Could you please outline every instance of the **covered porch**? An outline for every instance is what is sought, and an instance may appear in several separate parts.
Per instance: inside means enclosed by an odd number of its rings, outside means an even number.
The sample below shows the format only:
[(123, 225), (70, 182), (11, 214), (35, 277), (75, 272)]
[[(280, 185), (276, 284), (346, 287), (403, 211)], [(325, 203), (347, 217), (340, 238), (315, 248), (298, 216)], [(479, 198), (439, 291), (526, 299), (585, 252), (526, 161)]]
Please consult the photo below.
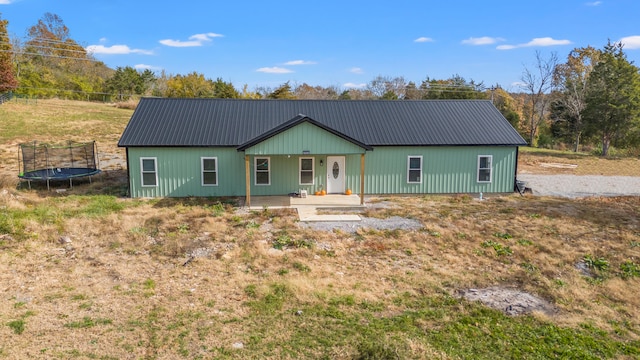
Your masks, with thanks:
[[(341, 206), (346, 199), (359, 205), (364, 205), (365, 153), (373, 149), (304, 115), (298, 115), (287, 122), (256, 137), (237, 148), (238, 152), (244, 152), (245, 168), (245, 206), (252, 208), (261, 200), (263, 205), (280, 206)], [(281, 196), (279, 195), (305, 193), (303, 197)], [(318, 190), (324, 190), (325, 195), (315, 195)]]

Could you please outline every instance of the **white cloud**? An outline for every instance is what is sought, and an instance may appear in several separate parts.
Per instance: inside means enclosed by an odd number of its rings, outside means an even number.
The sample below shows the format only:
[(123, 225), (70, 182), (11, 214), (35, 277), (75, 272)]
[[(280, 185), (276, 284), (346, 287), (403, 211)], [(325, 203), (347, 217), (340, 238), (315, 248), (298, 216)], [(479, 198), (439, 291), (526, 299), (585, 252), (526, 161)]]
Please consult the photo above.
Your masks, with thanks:
[(277, 74), (281, 74), (292, 73), (293, 71), (289, 69), (278, 67), (263, 67), (256, 70), (258, 72), (268, 73)]
[(532, 40), (530, 42), (516, 45), (501, 45), (496, 47), (496, 49), (501, 50), (507, 50), (526, 47), (543, 47), (550, 46), (567, 45), (571, 44), (571, 40), (557, 40), (550, 37), (545, 37), (541, 38), (535, 38)]
[(587, 6), (598, 6), (602, 4), (602, 1), (592, 1), (594, 2), (588, 2), (584, 4)]
[(158, 70), (162, 70), (162, 68), (160, 67), (144, 64), (137, 64), (133, 66), (135, 67), (134, 68), (138, 70), (145, 70), (147, 69), (155, 71)]
[(637, 36), (631, 36), (625, 37), (619, 40), (619, 42), (623, 44), (625, 50), (626, 49), (640, 49), (640, 36), (636, 35)]
[(471, 37), (468, 39), (462, 41), (462, 44), (478, 46), (476, 45), (488, 45), (493, 44), (497, 42), (504, 41), (504, 39), (502, 38), (496, 38), (484, 36), (485, 37), (479, 37), (477, 38)]
[(153, 53), (152, 51), (140, 49), (132, 49), (125, 45), (115, 45), (107, 47), (102, 45), (89, 45), (86, 49), (87, 52), (91, 54), (121, 55), (126, 54), (134, 54), (152, 55)]
[(11, 4), (12, 1), (10, 0), (0, 0), (0, 5), (7, 5)]
[(364, 83), (357, 84), (348, 82), (350, 83), (345, 83), (343, 86), (347, 88), (362, 88), (366, 87), (366, 84)]
[(434, 40), (432, 38), (426, 37), (420, 37), (414, 40), (414, 42), (420, 43), (429, 42), (433, 42)]
[(313, 65), (318, 63), (313, 61), (299, 60), (292, 60), (294, 61), (289, 61), (283, 64), (286, 65), (294, 66), (297, 65)]
[(223, 35), (214, 33), (207, 33), (203, 34), (197, 34), (190, 36), (188, 41), (185, 41), (169, 39), (160, 40), (159, 42), (164, 45), (172, 47), (196, 47), (203, 46), (205, 42), (209, 42), (213, 40), (213, 38), (219, 37), (223, 37)]
[(357, 67), (354, 67), (350, 69), (349, 72), (356, 74), (363, 74), (364, 72), (361, 68)]

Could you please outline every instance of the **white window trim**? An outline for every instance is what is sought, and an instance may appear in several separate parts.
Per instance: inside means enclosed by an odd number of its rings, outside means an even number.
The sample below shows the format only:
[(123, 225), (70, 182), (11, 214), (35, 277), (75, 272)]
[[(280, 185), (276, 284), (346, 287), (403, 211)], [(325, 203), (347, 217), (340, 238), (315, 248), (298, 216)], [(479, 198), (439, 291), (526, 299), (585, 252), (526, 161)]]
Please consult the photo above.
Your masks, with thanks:
[[(315, 161), (314, 157), (300, 157), (299, 160), (299, 185), (314, 185), (315, 183)], [(310, 159), (312, 163), (312, 169), (310, 170), (302, 170), (302, 160), (305, 159)], [(302, 180), (302, 173), (303, 171), (307, 172), (311, 171), (311, 179), (312, 179), (311, 183), (303, 183)]]
[[(140, 160), (140, 170), (141, 178), (140, 176), (141, 183), (141, 187), (157, 187), (159, 183), (158, 182), (158, 168), (157, 157), (141, 157)], [(151, 171), (146, 171), (145, 173), (143, 165), (144, 160), (153, 160), (154, 164), (154, 170), (153, 172), (155, 175), (155, 185), (145, 185), (144, 182), (144, 174), (147, 173), (152, 173)]]
[[(272, 164), (270, 160), (270, 157), (255, 157), (254, 160), (254, 185), (259, 186), (267, 186), (271, 185), (271, 175), (270, 177), (271, 172)], [(268, 162), (268, 170), (266, 171), (268, 175), (268, 183), (266, 184), (258, 184), (257, 181), (258, 177), (257, 176), (258, 172), (266, 172), (264, 171), (258, 171), (258, 160), (262, 160), (260, 159), (266, 159)]]
[[(480, 183), (491, 183), (492, 181), (493, 175), (493, 156), (491, 155), (478, 155), (477, 168), (477, 182)], [(480, 181), (480, 171), (483, 170), (489, 170), (489, 179), (488, 181), (484, 180)], [(489, 158), (489, 168), (480, 168), (481, 158)]]
[[(206, 186), (218, 186), (219, 182), (218, 181), (218, 158), (216, 157), (201, 157), (201, 184), (203, 187)], [(205, 179), (205, 173), (212, 173), (210, 172), (215, 172), (215, 184), (205, 184), (204, 177)], [(213, 170), (205, 170), (204, 167), (204, 161), (207, 160), (215, 160), (215, 169)]]
[[(409, 155), (407, 158), (407, 183), (412, 184), (420, 184), (422, 183), (423, 173), (423, 157), (420, 155)], [(410, 171), (412, 170), (417, 170), (420, 172), (419, 181), (410, 181)], [(411, 169), (410, 167), (412, 158), (419, 158), (420, 160), (420, 167), (417, 169)]]

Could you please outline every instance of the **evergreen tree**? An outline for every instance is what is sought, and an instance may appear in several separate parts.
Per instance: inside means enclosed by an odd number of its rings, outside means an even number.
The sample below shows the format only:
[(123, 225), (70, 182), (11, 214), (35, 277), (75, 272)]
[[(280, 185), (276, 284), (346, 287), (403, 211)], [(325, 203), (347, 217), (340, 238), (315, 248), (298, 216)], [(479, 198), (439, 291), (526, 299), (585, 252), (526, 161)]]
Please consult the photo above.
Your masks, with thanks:
[(601, 54), (598, 62), (594, 67), (587, 82), (586, 108), (583, 115), (586, 128), (600, 137), (602, 145), (602, 156), (608, 156), (610, 145), (623, 146), (634, 140), (627, 135), (638, 130), (640, 111), (640, 76), (639, 69), (626, 59), (622, 44), (608, 42)]
[(288, 81), (272, 92), (267, 95), (268, 100), (269, 99), (295, 99), (295, 97), (294, 93), (293, 93), (290, 85)]
[(221, 78), (217, 78), (217, 80), (213, 84), (213, 97), (218, 98), (240, 98), (240, 94), (234, 87), (232, 83), (223, 81)]

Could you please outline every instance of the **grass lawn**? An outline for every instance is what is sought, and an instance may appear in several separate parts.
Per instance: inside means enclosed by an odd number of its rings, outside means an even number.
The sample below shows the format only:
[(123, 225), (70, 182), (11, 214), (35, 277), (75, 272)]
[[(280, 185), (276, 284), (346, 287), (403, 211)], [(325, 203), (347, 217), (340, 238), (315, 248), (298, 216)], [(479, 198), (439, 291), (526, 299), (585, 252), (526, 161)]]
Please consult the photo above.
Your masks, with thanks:
[[(123, 170), (114, 165), (97, 182), (80, 184), (65, 193), (17, 189), (17, 144), (22, 141), (59, 139), (96, 140), (102, 156), (118, 161), (122, 156), (115, 144), (132, 112), (107, 105), (53, 100), (33, 104), (11, 103), (0, 106), (0, 284), (4, 293), (0, 305), (0, 358), (122, 359), (210, 359), (323, 359), (520, 359), (525, 358), (634, 359), (640, 357), (640, 212), (640, 197), (592, 198), (576, 200), (515, 195), (489, 196), (482, 202), (465, 195), (373, 198), (390, 206), (367, 209), (363, 216), (378, 218), (397, 216), (418, 220), (423, 226), (417, 230), (319, 231), (300, 227), (292, 210), (248, 211), (235, 206), (233, 199), (124, 199)], [(458, 296), (461, 290), (498, 286), (526, 291), (552, 303), (557, 311), (512, 317)], [(520, 151), (521, 171), (549, 171), (538, 164), (569, 162), (596, 169), (603, 160), (619, 170), (637, 159), (602, 160), (588, 156)], [(32, 123), (30, 130), (18, 128)]]

